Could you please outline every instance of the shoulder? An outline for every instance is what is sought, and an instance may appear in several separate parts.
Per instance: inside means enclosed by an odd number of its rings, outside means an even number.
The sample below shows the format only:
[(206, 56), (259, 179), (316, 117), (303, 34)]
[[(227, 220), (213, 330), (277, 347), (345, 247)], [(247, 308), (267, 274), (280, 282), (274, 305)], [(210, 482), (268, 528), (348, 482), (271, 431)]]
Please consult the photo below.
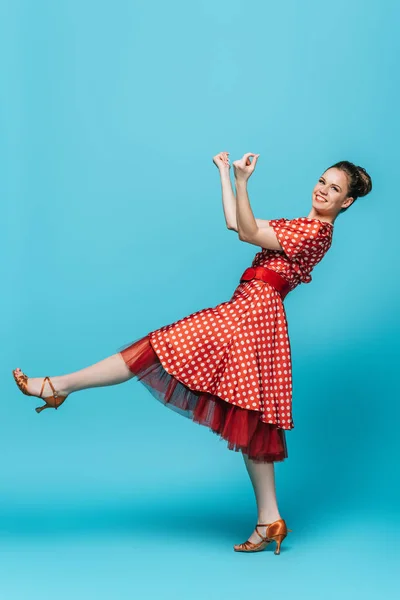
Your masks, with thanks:
[(288, 218), (282, 217), (270, 220), (269, 223), (272, 226), (282, 226), (287, 228), (290, 230), (308, 234), (312, 236), (313, 235), (330, 236), (333, 232), (333, 225), (330, 223), (319, 220), (320, 219), (306, 217), (300, 216), (302, 217)]
[(309, 259), (314, 255), (322, 256), (327, 250), (331, 244), (332, 236), (332, 226), (328, 223), (316, 219), (305, 217), (297, 217), (292, 219), (282, 218), (270, 220), (270, 225), (274, 230), (281, 247), (288, 257), (294, 259), (305, 258)]

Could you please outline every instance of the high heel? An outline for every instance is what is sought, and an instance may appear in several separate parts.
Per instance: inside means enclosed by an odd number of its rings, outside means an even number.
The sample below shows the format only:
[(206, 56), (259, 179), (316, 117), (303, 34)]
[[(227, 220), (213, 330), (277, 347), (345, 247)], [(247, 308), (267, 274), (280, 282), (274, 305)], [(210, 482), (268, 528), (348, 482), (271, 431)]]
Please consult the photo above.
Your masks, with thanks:
[[(293, 531), (287, 528), (285, 521), (282, 518), (269, 524), (256, 524), (255, 529), (257, 534), (262, 540), (258, 543), (253, 543), (248, 540), (243, 543), (238, 544), (233, 547), (235, 551), (248, 552), (255, 552), (264, 550), (272, 541), (276, 541), (276, 547), (274, 553), (276, 555), (280, 554), (280, 547), (288, 532)], [(267, 527), (265, 537), (260, 534), (257, 527)]]
[[(46, 379), (53, 391), (53, 395), (43, 398), (45, 404), (40, 407), (36, 407), (35, 410), (38, 414), (43, 410), (49, 408), (53, 408), (58, 409), (68, 396), (68, 394), (64, 396), (60, 395), (55, 389), (49, 377), (44, 377), (40, 393), (38, 397), (42, 398), (42, 394), (44, 389)], [(17, 369), (12, 371), (12, 373), (15, 381), (19, 388), (25, 395), (32, 396), (37, 396), (30, 393), (27, 388), (28, 386), (28, 377), (23, 372), (17, 373)]]

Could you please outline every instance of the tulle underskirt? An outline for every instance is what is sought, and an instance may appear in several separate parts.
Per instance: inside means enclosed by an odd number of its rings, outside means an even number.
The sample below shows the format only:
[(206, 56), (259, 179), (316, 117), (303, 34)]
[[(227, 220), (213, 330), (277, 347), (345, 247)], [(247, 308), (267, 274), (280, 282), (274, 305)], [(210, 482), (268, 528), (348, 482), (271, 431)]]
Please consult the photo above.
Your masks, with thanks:
[(165, 370), (151, 344), (149, 334), (118, 350), (130, 370), (155, 398), (171, 409), (196, 422), (207, 427), (226, 441), (229, 450), (240, 451), (256, 462), (271, 462), (282, 461), (288, 457), (285, 435), (285, 431), (273, 424), (261, 421), (260, 412), (236, 406), (212, 394), (191, 389), (171, 375)]

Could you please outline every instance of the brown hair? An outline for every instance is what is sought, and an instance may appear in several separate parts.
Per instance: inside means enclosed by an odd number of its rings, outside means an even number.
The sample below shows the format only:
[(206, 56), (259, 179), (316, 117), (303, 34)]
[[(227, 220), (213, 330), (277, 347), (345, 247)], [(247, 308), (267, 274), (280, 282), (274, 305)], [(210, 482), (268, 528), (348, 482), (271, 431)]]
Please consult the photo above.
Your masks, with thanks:
[[(347, 196), (354, 198), (353, 204), (358, 197), (362, 197), (368, 194), (372, 189), (372, 182), (371, 178), (364, 168), (356, 165), (348, 161), (340, 161), (330, 166), (329, 168), (336, 168), (342, 170), (347, 174), (348, 184), (348, 192)], [(347, 210), (352, 205), (341, 209), (341, 213)]]

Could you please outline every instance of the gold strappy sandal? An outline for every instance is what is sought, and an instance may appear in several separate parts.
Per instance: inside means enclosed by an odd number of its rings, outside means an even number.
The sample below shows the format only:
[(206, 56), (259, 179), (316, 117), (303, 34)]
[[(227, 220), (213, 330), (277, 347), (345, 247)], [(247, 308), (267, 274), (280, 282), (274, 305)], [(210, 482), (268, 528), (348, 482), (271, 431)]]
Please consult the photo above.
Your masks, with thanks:
[[(59, 395), (55, 389), (49, 377), (47, 375), (43, 380), (43, 381), (39, 397), (42, 398), (42, 394), (44, 389), (46, 379), (53, 391), (53, 395), (43, 398), (45, 405), (35, 408), (36, 412), (39, 413), (43, 410), (47, 408), (53, 408), (57, 409), (64, 401), (67, 398), (68, 394), (65, 396)], [(27, 388), (28, 377), (22, 372), (17, 372), (18, 368), (12, 371), (12, 373), (15, 381), (21, 391), (26, 395), (31, 396), (36, 396), (30, 393)]]
[[(276, 541), (276, 547), (274, 553), (276, 555), (280, 554), (280, 547), (282, 542), (286, 536), (288, 532), (293, 530), (287, 529), (285, 521), (282, 518), (276, 521), (269, 524), (261, 524), (257, 523), (255, 527), (257, 533), (262, 540), (258, 543), (253, 543), (248, 540), (243, 543), (234, 546), (234, 551), (247, 552), (255, 552), (264, 550), (272, 541)], [(267, 527), (266, 533), (265, 537), (260, 534), (257, 527)]]

